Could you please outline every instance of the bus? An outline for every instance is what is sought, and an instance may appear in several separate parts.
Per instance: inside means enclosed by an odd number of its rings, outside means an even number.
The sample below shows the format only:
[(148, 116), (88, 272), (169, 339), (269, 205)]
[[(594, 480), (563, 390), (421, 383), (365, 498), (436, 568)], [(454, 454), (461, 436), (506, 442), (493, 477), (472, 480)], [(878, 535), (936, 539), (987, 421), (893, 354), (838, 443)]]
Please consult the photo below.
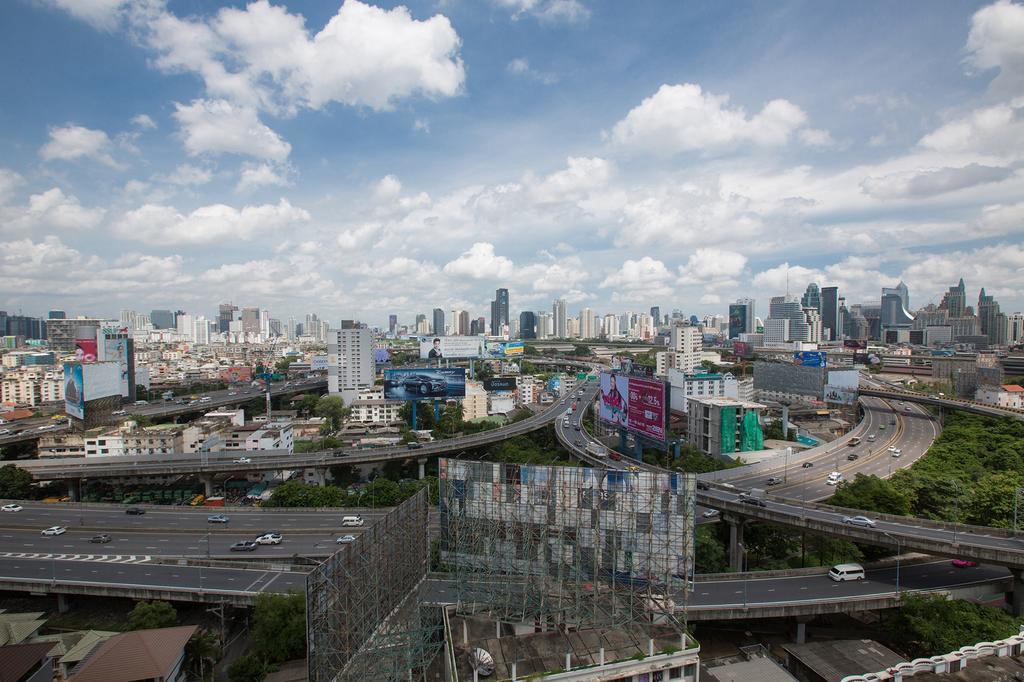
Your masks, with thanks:
[(861, 438), (859, 437), (854, 437), (849, 440), (847, 444), (849, 447), (853, 447), (858, 446), (861, 442)]

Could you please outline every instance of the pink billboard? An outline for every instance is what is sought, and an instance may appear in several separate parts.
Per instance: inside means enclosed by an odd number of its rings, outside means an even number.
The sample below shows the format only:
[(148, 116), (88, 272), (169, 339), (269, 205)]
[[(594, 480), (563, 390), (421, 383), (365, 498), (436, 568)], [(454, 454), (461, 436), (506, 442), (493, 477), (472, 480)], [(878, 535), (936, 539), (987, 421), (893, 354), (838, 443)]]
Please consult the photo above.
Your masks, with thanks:
[(664, 441), (666, 437), (666, 414), (667, 413), (665, 383), (656, 380), (634, 377), (630, 377), (628, 381), (628, 400), (627, 429), (657, 441)]

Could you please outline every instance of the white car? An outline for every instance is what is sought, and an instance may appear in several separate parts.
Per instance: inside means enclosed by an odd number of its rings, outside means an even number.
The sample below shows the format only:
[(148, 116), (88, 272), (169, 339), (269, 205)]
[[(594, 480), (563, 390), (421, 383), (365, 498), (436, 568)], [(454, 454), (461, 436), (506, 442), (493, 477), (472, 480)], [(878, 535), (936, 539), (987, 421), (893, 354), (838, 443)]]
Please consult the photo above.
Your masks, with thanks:
[(4, 505), (0, 508), (3, 512), (19, 512), (23, 510), (23, 507), (17, 504), (12, 503)]
[(256, 538), (255, 542), (262, 545), (277, 545), (281, 544), (283, 537), (278, 533), (267, 533)]
[(66, 532), (66, 528), (58, 526), (53, 526), (42, 531), (41, 534), (43, 536), (56, 536), (64, 534)]
[(896, 452), (897, 450), (896, 446), (889, 446), (888, 449), (889, 452)]
[(0, 435), (11, 435), (14, 433), (9, 429), (0, 429)]
[(853, 525), (870, 528), (874, 528), (876, 526), (876, 522), (864, 516), (855, 516), (851, 517), (843, 517), (843, 523)]
[(896, 457), (896, 458), (900, 457), (902, 453), (900, 449), (893, 449), (891, 455), (892, 453), (892, 457)]
[(356, 538), (352, 535), (343, 535), (345, 536), (338, 537), (336, 541), (337, 544), (349, 544), (354, 542)]
[(709, 509), (703, 513), (703, 518), (714, 518), (720, 515), (719, 510)]
[(250, 463), (252, 462), (251, 458), (245, 457), (241, 457), (234, 460), (233, 459), (233, 463), (246, 464)]

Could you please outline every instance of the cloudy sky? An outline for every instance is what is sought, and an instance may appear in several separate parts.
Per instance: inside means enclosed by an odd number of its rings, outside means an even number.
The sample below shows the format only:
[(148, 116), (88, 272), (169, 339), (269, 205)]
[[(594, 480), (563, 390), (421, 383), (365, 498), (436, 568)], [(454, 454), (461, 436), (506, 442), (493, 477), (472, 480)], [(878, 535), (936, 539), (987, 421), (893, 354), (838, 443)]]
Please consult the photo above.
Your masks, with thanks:
[(838, 285), (850, 302), (877, 300), (880, 287), (907, 281), (913, 307), (937, 300), (962, 275), (973, 299), (982, 285), (1009, 311), (1024, 309), (1024, 4), (953, 2), (597, 2), (593, 0), (493, 0), (217, 2), (209, 0), (6, 0), (0, 11), (0, 307), (38, 315), (55, 306), (74, 314), (116, 315), (119, 309), (177, 308), (211, 316), (220, 300), (265, 307), (281, 318), (310, 312), (383, 324), (391, 311), (404, 320), (437, 306), (485, 316), (495, 287), (509, 287), (513, 311), (548, 309), (556, 296), (603, 313), (659, 306), (691, 313), (722, 312), (737, 295), (766, 299), (807, 284)]

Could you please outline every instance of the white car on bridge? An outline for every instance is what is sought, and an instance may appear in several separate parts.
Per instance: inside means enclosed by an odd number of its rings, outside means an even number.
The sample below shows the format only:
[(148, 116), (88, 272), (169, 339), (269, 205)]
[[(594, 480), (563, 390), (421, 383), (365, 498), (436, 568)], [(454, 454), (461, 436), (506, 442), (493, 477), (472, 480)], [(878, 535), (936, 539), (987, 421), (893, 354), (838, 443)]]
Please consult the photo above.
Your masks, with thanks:
[(41, 534), (43, 536), (58, 536), (64, 534), (67, 530), (63, 527), (57, 526), (53, 526), (42, 531)]
[(22, 506), (17, 504), (11, 503), (12, 504), (7, 504), (0, 508), (4, 512), (19, 512), (23, 510)]
[(864, 516), (856, 516), (850, 517), (848, 516), (843, 518), (843, 523), (868, 528), (873, 528), (876, 526), (876, 522)]

